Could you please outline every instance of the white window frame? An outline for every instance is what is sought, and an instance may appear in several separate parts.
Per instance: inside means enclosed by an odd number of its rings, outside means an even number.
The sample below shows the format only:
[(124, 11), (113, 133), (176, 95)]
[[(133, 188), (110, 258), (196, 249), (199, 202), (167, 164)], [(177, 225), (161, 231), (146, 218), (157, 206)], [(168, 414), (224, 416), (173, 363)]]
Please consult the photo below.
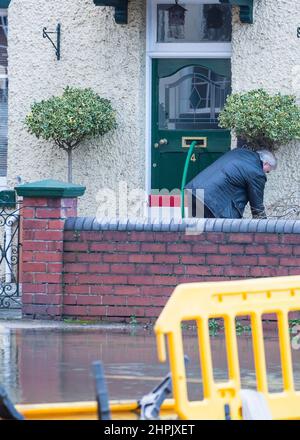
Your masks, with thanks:
[[(147, 0), (147, 43), (146, 48), (147, 54), (153, 57), (175, 57), (179, 58), (182, 56), (186, 57), (209, 58), (209, 57), (216, 58), (220, 57), (225, 58), (231, 58), (232, 45), (231, 42), (211, 42), (189, 43), (157, 43), (157, 8), (158, 4), (175, 4), (174, 0)], [(179, 2), (183, 6), (188, 3), (209, 4), (219, 4), (219, 0), (187, 0)]]

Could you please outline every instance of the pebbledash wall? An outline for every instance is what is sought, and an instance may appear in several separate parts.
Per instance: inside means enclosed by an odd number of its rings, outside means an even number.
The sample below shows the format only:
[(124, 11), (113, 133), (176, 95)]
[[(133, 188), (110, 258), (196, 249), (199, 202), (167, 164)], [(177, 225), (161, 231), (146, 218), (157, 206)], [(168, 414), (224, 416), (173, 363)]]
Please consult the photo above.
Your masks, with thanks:
[[(34, 101), (37, 101), (61, 94), (64, 88), (69, 85), (82, 88), (91, 87), (102, 96), (111, 100), (117, 112), (118, 130), (99, 139), (87, 143), (81, 148), (74, 152), (73, 181), (88, 187), (85, 196), (80, 202), (81, 213), (96, 215), (97, 203), (96, 196), (99, 188), (118, 188), (118, 181), (126, 181), (129, 188), (145, 188), (145, 48), (146, 44), (145, 29), (146, 4), (144, 0), (131, 0), (129, 8), (129, 25), (116, 25), (113, 7), (97, 7), (92, 0), (12, 0), (9, 9), (9, 129), (8, 182), (9, 186), (15, 186), (19, 175), (24, 183), (49, 178), (67, 181), (67, 160), (66, 153), (50, 143), (40, 140), (28, 134), (24, 125), (24, 119)], [(50, 31), (55, 30), (58, 21), (62, 25), (61, 60), (57, 62), (52, 44), (42, 37), (43, 26)]]
[[(239, 220), (205, 219), (180, 223), (154, 223), (125, 220), (98, 221), (92, 217), (77, 217), (77, 201), (73, 193), (79, 189), (74, 188), (62, 197), (24, 197), (22, 212), (22, 271), (21, 275), (23, 316), (42, 319), (60, 319), (67, 317), (91, 320), (102, 320), (124, 322), (136, 319), (143, 324), (155, 321), (174, 289), (180, 283), (291, 275), (300, 274), (300, 220)], [(23, 190), (29, 192), (27, 185)], [(65, 188), (58, 190), (64, 192)]]
[[(250, 25), (241, 25), (238, 18), (237, 14), (234, 15), (233, 24), (232, 51), (232, 84), (233, 92), (240, 92), (262, 87), (271, 93), (282, 93), (296, 95), (299, 104), (300, 92), (300, 40), (297, 36), (298, 20), (297, 13), (299, 6), (298, 0), (254, 0), (254, 23)], [(300, 143), (295, 141), (288, 145), (282, 146), (277, 154), (279, 161), (277, 171), (269, 174), (266, 189), (266, 206), (280, 200), (289, 199), (292, 193), (296, 193), (296, 199), (299, 193), (300, 173), (297, 164), (300, 158)]]
[[(146, 160), (145, 145), (146, 101), (146, 75), (145, 71), (146, 57), (146, 0), (130, 0), (129, 5), (129, 21), (127, 25), (115, 24), (113, 7), (95, 7), (93, 0), (12, 0), (9, 9), (9, 117), (8, 180), (9, 186), (15, 186), (17, 176), (21, 176), (24, 182), (46, 178), (66, 179), (66, 154), (55, 146), (29, 135), (24, 126), (24, 118), (33, 102), (61, 93), (65, 86), (91, 87), (100, 94), (110, 99), (117, 111), (119, 128), (114, 133), (87, 143), (74, 154), (74, 182), (87, 186), (87, 193), (79, 203), (79, 215), (96, 215), (97, 204), (96, 197), (97, 191), (103, 187), (118, 188), (118, 182), (127, 181), (130, 188), (145, 188)], [(254, 24), (242, 24), (236, 7), (233, 20), (232, 55), (232, 86), (234, 92), (263, 87), (270, 92), (295, 93), (299, 98), (300, 90), (300, 41), (297, 37), (299, 0), (254, 0)], [(279, 153), (280, 160), (278, 170), (269, 179), (266, 192), (266, 205), (299, 190), (299, 163), (300, 155), (299, 142), (282, 147)], [(59, 21), (62, 25), (62, 59), (57, 63), (52, 45), (41, 37), (43, 27), (53, 30)]]

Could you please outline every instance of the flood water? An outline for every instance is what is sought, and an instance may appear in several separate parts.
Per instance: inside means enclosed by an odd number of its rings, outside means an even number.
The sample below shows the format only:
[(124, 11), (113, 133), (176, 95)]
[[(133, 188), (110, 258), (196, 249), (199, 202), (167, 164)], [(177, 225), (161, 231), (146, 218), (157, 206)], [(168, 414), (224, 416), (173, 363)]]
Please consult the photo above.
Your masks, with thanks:
[[(152, 330), (136, 329), (105, 329), (101, 328), (91, 329), (84, 328), (60, 329), (4, 329), (0, 330), (0, 383), (5, 387), (14, 403), (68, 402), (73, 401), (89, 401), (95, 399), (94, 384), (91, 374), (91, 362), (101, 360), (104, 366), (110, 399), (138, 399), (153, 389), (169, 371), (168, 364), (158, 363), (155, 337)], [(202, 388), (198, 347), (196, 333), (188, 330), (184, 335), (184, 349), (190, 360), (187, 367), (188, 387), (188, 395), (191, 400), (202, 399)], [(281, 391), (282, 381), (278, 340), (276, 333), (266, 335), (265, 341), (269, 386), (269, 391)], [(256, 389), (256, 381), (252, 351), (252, 336), (243, 334), (238, 339), (241, 376), (243, 388)], [(227, 379), (227, 364), (224, 337), (221, 335), (211, 337), (212, 356), (215, 380), (220, 381)], [(296, 389), (300, 390), (300, 350), (292, 350)]]

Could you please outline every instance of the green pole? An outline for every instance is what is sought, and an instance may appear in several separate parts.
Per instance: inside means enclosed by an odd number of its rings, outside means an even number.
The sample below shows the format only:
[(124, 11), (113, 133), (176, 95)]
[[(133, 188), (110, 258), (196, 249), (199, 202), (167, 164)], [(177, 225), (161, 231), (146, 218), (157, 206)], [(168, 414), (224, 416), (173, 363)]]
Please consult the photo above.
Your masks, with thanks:
[(182, 218), (185, 218), (185, 212), (184, 188), (186, 184), (187, 175), (191, 157), (193, 153), (195, 146), (197, 142), (195, 141), (193, 141), (190, 146), (189, 149), (186, 160), (185, 164), (184, 169), (181, 187), (181, 212)]

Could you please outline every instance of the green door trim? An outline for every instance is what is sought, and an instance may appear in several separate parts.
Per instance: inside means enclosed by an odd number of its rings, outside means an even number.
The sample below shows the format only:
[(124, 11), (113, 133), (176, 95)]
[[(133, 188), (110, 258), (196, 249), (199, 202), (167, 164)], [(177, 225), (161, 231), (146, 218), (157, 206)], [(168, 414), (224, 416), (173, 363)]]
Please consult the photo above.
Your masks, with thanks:
[(98, 6), (110, 6), (115, 8), (115, 20), (117, 24), (128, 24), (128, 0), (94, 0), (95, 5)]

